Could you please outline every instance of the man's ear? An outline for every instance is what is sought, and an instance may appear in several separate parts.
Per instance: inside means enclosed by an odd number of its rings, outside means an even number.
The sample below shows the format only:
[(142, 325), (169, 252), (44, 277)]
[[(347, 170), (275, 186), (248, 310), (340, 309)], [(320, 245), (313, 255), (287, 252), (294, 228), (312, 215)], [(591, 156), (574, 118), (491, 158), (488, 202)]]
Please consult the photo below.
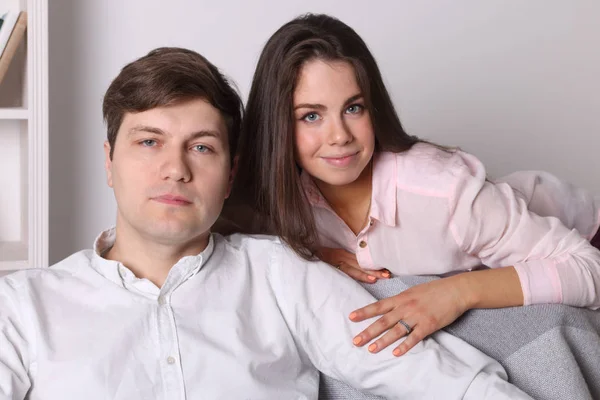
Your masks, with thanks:
[(108, 141), (104, 141), (105, 163), (105, 170), (107, 178), (107, 182), (108, 186), (112, 188), (113, 187), (112, 176), (112, 161), (110, 155), (111, 151), (111, 147)]
[(233, 160), (233, 161), (229, 177), (228, 189), (226, 195), (226, 199), (230, 196), (232, 189), (234, 180), (237, 173), (238, 167), (239, 156), (237, 155), (236, 155)]

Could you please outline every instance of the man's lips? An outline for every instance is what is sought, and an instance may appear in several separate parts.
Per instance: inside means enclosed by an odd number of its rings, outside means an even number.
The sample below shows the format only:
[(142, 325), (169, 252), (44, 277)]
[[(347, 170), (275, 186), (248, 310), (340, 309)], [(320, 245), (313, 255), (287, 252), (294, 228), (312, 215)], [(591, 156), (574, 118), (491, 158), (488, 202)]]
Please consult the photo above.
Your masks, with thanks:
[(185, 197), (182, 196), (166, 194), (167, 195), (163, 195), (152, 198), (152, 200), (154, 200), (158, 202), (170, 205), (173, 205), (184, 206), (192, 204), (192, 202)]

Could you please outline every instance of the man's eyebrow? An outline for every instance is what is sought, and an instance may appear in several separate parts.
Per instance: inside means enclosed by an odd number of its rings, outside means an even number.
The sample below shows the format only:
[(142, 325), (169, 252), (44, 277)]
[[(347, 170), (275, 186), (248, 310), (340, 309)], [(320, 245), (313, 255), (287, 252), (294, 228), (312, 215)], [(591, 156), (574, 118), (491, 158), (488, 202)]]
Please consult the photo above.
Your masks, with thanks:
[[(295, 106), (294, 110), (305, 108), (310, 109), (321, 110), (325, 110), (328, 108), (327, 107), (321, 104), (315, 103), (302, 103)], [(360, 99), (364, 97), (362, 93), (358, 93), (350, 97), (344, 102), (344, 106), (346, 106), (355, 101)]]
[(133, 134), (141, 132), (150, 133), (161, 135), (164, 135), (165, 133), (164, 131), (158, 128), (150, 126), (142, 125), (136, 125), (129, 130), (128, 135), (129, 136), (133, 135)]
[(221, 139), (222, 135), (220, 131), (216, 130), (213, 130), (208, 129), (204, 130), (201, 130), (193, 133), (189, 136), (188, 140), (193, 140), (202, 137), (214, 137), (217, 139)]
[[(129, 130), (128, 134), (131, 135), (142, 132), (155, 134), (158, 135), (166, 135), (166, 132), (159, 128), (151, 126), (141, 125), (137, 125)], [(222, 138), (222, 134), (217, 130), (205, 129), (193, 133), (188, 136), (187, 140), (193, 140), (202, 137), (214, 137), (218, 139)]]

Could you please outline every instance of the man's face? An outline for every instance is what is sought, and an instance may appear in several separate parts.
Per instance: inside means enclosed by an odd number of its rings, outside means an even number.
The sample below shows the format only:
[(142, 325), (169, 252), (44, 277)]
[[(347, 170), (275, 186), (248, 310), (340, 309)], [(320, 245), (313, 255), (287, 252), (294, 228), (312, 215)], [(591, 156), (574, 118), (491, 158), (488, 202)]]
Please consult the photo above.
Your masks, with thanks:
[(118, 209), (117, 224), (145, 240), (164, 245), (182, 245), (205, 238), (210, 228), (215, 222), (230, 191), (231, 181), (230, 157), (226, 125), (219, 111), (203, 99), (196, 99), (166, 107), (161, 107), (138, 113), (126, 113), (118, 132), (112, 161), (109, 156), (111, 146), (105, 142), (106, 169), (108, 185), (114, 189)]

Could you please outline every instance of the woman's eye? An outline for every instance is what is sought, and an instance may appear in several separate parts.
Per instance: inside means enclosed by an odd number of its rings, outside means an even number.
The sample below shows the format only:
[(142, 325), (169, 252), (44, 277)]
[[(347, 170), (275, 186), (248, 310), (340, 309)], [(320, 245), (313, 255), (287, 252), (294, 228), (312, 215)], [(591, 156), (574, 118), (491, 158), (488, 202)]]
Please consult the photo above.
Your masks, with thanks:
[(346, 112), (350, 114), (356, 114), (361, 112), (363, 108), (363, 106), (357, 104), (349, 106), (346, 110)]
[(209, 151), (209, 148), (204, 145), (197, 145), (193, 147), (195, 150), (201, 153), (204, 153)]
[(313, 122), (317, 121), (320, 117), (319, 116), (317, 113), (309, 113), (303, 117), (303, 121), (304, 120), (308, 122)]

